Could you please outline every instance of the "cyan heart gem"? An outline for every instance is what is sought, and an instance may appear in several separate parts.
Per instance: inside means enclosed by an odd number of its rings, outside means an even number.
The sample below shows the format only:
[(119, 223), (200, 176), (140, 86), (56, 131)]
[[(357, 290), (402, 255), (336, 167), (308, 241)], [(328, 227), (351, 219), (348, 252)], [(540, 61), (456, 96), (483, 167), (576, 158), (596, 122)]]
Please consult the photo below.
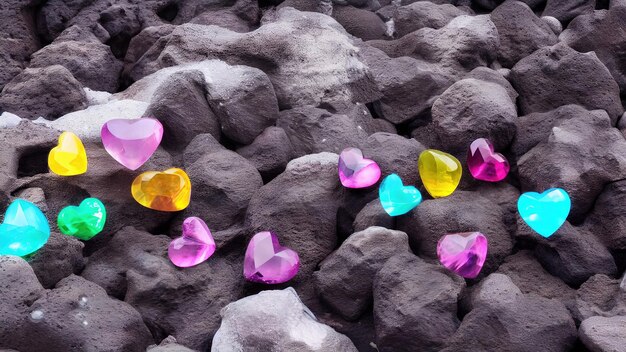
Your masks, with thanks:
[(518, 200), (518, 210), (523, 220), (535, 231), (544, 237), (548, 238), (560, 228), (566, 220), (571, 208), (571, 201), (567, 192), (560, 188), (552, 188), (545, 191), (541, 194), (534, 192), (523, 193)]
[(35, 252), (46, 244), (50, 235), (50, 228), (47, 220), (45, 216), (38, 207), (27, 201), (21, 199), (17, 199), (8, 206), (5, 214), (4, 221), (0, 226), (0, 255), (5, 255), (26, 256)]
[(404, 186), (400, 177), (396, 174), (391, 174), (383, 180), (379, 188), (379, 199), (384, 210), (391, 216), (396, 216), (406, 214), (422, 202), (422, 196), (419, 190), (413, 186)]

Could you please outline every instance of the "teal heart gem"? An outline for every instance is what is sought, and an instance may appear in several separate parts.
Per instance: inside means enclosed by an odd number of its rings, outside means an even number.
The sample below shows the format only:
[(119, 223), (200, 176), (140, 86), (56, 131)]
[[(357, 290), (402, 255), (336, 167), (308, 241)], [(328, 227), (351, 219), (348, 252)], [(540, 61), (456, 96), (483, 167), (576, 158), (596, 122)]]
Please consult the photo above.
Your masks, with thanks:
[(50, 228), (47, 219), (40, 209), (32, 203), (21, 199), (15, 199), (7, 209), (4, 217), (4, 221), (0, 226), (0, 255), (5, 255), (26, 256), (35, 252), (46, 244), (50, 235)]
[(566, 220), (571, 208), (571, 201), (567, 192), (560, 188), (551, 188), (540, 194), (535, 192), (528, 192), (521, 195), (518, 200), (518, 210), (521, 217), (532, 229), (543, 237), (548, 238), (560, 228)]
[(379, 188), (379, 199), (384, 210), (391, 216), (396, 216), (406, 214), (420, 204), (422, 200), (422, 196), (419, 190), (413, 186), (404, 186), (400, 177), (396, 174), (391, 174), (383, 180)]
[(106, 210), (104, 205), (98, 198), (87, 198), (78, 206), (69, 206), (62, 209), (58, 216), (57, 223), (59, 229), (63, 234), (76, 237), (82, 240), (89, 240), (103, 230), (106, 220)]

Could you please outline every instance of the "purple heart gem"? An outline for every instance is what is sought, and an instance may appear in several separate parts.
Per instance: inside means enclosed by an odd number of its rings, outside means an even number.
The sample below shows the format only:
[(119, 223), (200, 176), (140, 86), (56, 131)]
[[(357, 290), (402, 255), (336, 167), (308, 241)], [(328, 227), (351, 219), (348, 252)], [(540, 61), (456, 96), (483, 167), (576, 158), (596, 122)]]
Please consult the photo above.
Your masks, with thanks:
[(246, 251), (244, 261), (244, 276), (248, 281), (269, 284), (277, 284), (286, 282), (293, 278), (298, 272), (300, 263), (298, 254), (291, 249), (280, 246), (277, 236), (273, 233), (267, 231), (258, 233), (251, 239)]
[(478, 276), (485, 262), (488, 248), (488, 244), (486, 236), (479, 232), (467, 232), (463, 233), (447, 234), (440, 239), (437, 246), (437, 254), (442, 265), (448, 269), (465, 278), (474, 278)]
[(179, 267), (189, 267), (197, 265), (207, 260), (216, 251), (216, 245), (209, 229), (206, 224), (202, 219), (195, 217), (188, 217), (183, 224), (183, 232), (182, 236), (173, 240), (170, 244), (168, 250), (168, 255), (173, 264)]
[(354, 148), (347, 148), (342, 151), (339, 157), (338, 167), (339, 177), (343, 186), (349, 188), (365, 188), (373, 185), (377, 183), (381, 176), (381, 172), (380, 168), (376, 162), (372, 160), (364, 158), (360, 149)]

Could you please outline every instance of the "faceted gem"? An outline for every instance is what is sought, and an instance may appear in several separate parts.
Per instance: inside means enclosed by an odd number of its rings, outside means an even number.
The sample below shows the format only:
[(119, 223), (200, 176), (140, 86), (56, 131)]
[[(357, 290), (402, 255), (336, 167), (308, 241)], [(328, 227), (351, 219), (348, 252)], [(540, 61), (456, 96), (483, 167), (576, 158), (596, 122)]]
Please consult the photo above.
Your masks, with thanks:
[(88, 166), (87, 155), (83, 144), (79, 137), (71, 132), (64, 132), (60, 135), (58, 145), (51, 150), (48, 157), (48, 165), (50, 170), (54, 173), (61, 176), (73, 176), (83, 174), (87, 171)]
[(361, 150), (356, 148), (347, 148), (342, 151), (339, 157), (338, 167), (339, 177), (343, 186), (349, 188), (365, 188), (374, 185), (380, 178), (381, 172), (380, 168), (376, 162), (372, 160), (364, 158)]
[(246, 251), (244, 261), (244, 276), (248, 281), (269, 284), (277, 284), (286, 282), (293, 278), (298, 272), (300, 264), (299, 255), (291, 249), (280, 246), (277, 236), (273, 232), (258, 232), (251, 240)]
[(510, 166), (508, 161), (502, 154), (494, 152), (494, 148), (492, 144), (488, 139), (480, 138), (472, 142), (468, 151), (467, 162), (469, 170), (473, 177), (479, 180), (491, 182), (497, 182), (506, 178), (510, 169)]
[(474, 278), (478, 276), (485, 262), (488, 249), (488, 244), (486, 236), (479, 232), (468, 232), (464, 233), (447, 234), (440, 239), (437, 246), (437, 251), (438, 257), (442, 265), (448, 269), (465, 278)]
[(105, 226), (106, 218), (106, 210), (104, 205), (98, 198), (87, 198), (78, 206), (69, 206), (62, 209), (58, 216), (57, 221), (58, 227), (62, 234), (76, 237), (82, 240), (88, 240), (101, 232)]
[(110, 120), (104, 124), (101, 130), (101, 139), (105, 149), (118, 162), (131, 170), (135, 170), (142, 166), (153, 154), (160, 144), (163, 136), (163, 126), (158, 120), (151, 118), (142, 118), (140, 119), (116, 119)]
[(544, 237), (548, 238), (560, 228), (566, 220), (571, 208), (571, 201), (567, 192), (560, 188), (551, 188), (540, 194), (535, 192), (528, 192), (521, 195), (518, 200), (518, 211), (523, 220), (536, 232)]
[(216, 249), (216, 244), (207, 225), (202, 219), (195, 217), (188, 217), (183, 224), (183, 231), (182, 236), (175, 239), (170, 243), (168, 250), (168, 255), (173, 264), (179, 267), (191, 267), (199, 264), (205, 261), (212, 256)]
[(191, 183), (189, 177), (183, 170), (176, 168), (172, 168), (162, 172), (152, 171), (143, 173), (134, 180), (131, 187), (131, 192), (135, 200), (143, 206), (154, 210), (170, 212), (179, 211), (184, 209), (189, 205), (191, 196)]
[(40, 209), (32, 203), (21, 199), (17, 199), (11, 203), (7, 209), (4, 217), (4, 221), (0, 226), (0, 255), (6, 255), (25, 256), (35, 252), (46, 244), (50, 235), (50, 228), (47, 219)]
[(462, 174), (462, 167), (460, 162), (452, 155), (437, 150), (429, 149), (422, 152), (419, 157), (418, 164), (419, 173), (423, 184), (430, 195), (434, 198), (446, 197), (453, 193), (459, 184)]
[(422, 200), (422, 196), (419, 190), (413, 186), (404, 186), (400, 177), (396, 174), (391, 174), (383, 180), (379, 188), (379, 199), (384, 210), (391, 216), (395, 216), (402, 215), (407, 213), (420, 204)]

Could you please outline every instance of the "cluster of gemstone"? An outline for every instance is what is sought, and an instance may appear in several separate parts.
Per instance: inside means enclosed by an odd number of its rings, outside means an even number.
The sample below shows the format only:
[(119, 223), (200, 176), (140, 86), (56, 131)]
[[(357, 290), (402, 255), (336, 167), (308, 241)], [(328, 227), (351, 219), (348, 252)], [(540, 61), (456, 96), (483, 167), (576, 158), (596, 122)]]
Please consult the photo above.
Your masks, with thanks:
[[(446, 234), (439, 241), (437, 251), (440, 262), (443, 266), (465, 278), (474, 278), (478, 276), (487, 258), (488, 246), (487, 236), (479, 232)], [(571, 204), (568, 193), (561, 189), (550, 189), (541, 194), (530, 192), (522, 194), (518, 201), (518, 209), (522, 218), (534, 231), (545, 237), (549, 237), (559, 229), (566, 220), (570, 210)], [(463, 172), (461, 162), (452, 155), (438, 150), (429, 149), (422, 152), (417, 160), (419, 175), (424, 188), (432, 198), (447, 197), (454, 193), (460, 183)], [(489, 182), (499, 182), (506, 178), (510, 170), (509, 162), (504, 155), (495, 152), (493, 144), (488, 139), (480, 138), (470, 144), (467, 155), (467, 165), (471, 175), (477, 180)], [(362, 152), (356, 148), (347, 148), (339, 155), (338, 168), (339, 178), (342, 185), (348, 188), (365, 188), (376, 184), (381, 176), (381, 170), (375, 161), (364, 158)], [(379, 186), (379, 200), (382, 207), (390, 216), (398, 216), (406, 214), (418, 206), (422, 201), (422, 195), (415, 186), (405, 185), (399, 175), (392, 173), (385, 177)]]

